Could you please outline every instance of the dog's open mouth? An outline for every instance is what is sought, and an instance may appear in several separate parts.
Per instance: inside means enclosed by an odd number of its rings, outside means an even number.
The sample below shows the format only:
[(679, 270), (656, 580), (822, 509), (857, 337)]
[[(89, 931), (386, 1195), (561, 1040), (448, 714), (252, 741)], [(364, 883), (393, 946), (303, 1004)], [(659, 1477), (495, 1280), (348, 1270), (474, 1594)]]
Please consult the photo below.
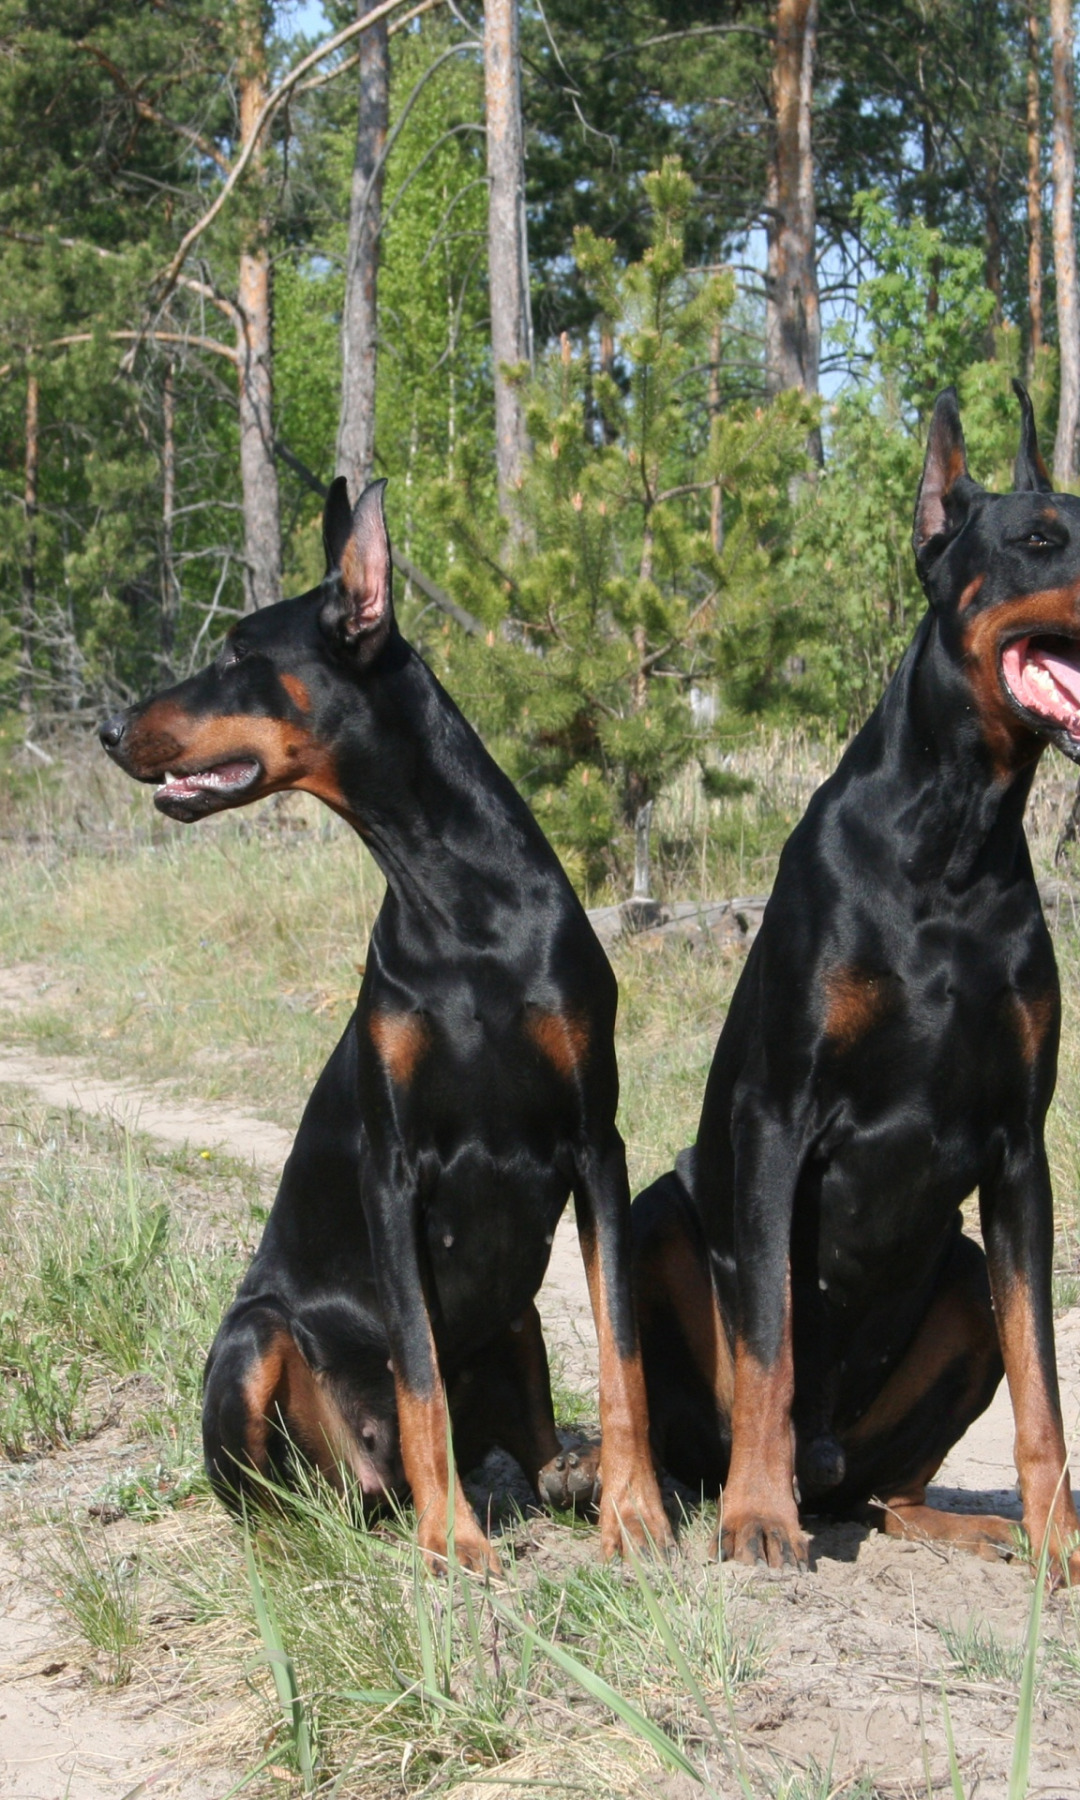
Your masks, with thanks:
[(154, 803), (160, 810), (186, 821), (241, 797), (257, 782), (263, 772), (258, 759), (246, 758), (215, 764), (205, 769), (182, 775), (166, 774), (165, 780), (154, 791)]
[(1027, 713), (1035, 715), (1045, 726), (1063, 729), (1074, 739), (1080, 739), (1080, 641), (1065, 636), (1046, 634), (1018, 638), (1005, 645), (1001, 659), (1002, 678), (1013, 700)]

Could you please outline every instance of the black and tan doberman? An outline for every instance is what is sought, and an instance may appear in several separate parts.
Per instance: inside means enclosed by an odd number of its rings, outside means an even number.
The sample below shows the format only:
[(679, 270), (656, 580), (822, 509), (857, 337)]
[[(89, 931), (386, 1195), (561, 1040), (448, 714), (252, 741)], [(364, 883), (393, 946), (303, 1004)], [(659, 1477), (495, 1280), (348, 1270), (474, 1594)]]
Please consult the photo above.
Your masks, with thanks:
[[(244, 1488), (244, 1469), (282, 1472), (286, 1440), (332, 1472), (343, 1464), (370, 1495), (408, 1483), (427, 1560), (437, 1566), (447, 1553), (448, 1457), (444, 1383), (459, 1436), (459, 1464), (497, 1437), (547, 1493), (565, 1488), (535, 1301), (567, 1195), (573, 1193), (599, 1343), (602, 1456), (601, 1540), (604, 1551), (671, 1539), (651, 1460), (644, 1385), (631, 1288), (629, 1197), (623, 1144), (616, 1128), (615, 980), (569, 881), (526, 805), (395, 623), (382, 482), (368, 488), (353, 511), (341, 479), (331, 489), (323, 522), (328, 575), (317, 589), (241, 620), (210, 668), (102, 725), (101, 738), (111, 757), (134, 778), (156, 784), (156, 807), (184, 823), (293, 787), (315, 794), (356, 829), (386, 875), (387, 893), (372, 934), (357, 1009), (311, 1098), (257, 1257), (210, 1353), (203, 1425), (209, 1470), (226, 1499)], [(493, 1550), (457, 1487), (456, 1554), (468, 1567), (492, 1566)]]
[[(1006, 1373), (1017, 1426), (1015, 1449), (1025, 1526), (1036, 1555), (1048, 1530), (1055, 1576), (1080, 1580), (1080, 1558), (1056, 1375), (1051, 1298), (1053, 1215), (1043, 1124), (1055, 1084), (1060, 1005), (1055, 960), (1025, 840), (1023, 814), (1035, 771), (1048, 742), (1080, 762), (1080, 499), (1051, 493), (1027, 395), (1018, 385), (1023, 425), (1013, 493), (989, 494), (969, 476), (955, 393), (942, 394), (933, 415), (914, 523), (914, 551), (929, 607), (886, 694), (792, 834), (717, 1046), (694, 1150), (634, 1203), (635, 1242), (643, 1343), (656, 1453), (677, 1475), (722, 1491), (721, 1553), (744, 1562), (805, 1566), (808, 1552), (798, 1510), (839, 1514), (873, 1501), (887, 1532), (1006, 1548), (1013, 1529), (998, 1516), (958, 1516), (926, 1505), (926, 1484)], [(985, 1251), (961, 1230), (960, 1204), (977, 1187)]]

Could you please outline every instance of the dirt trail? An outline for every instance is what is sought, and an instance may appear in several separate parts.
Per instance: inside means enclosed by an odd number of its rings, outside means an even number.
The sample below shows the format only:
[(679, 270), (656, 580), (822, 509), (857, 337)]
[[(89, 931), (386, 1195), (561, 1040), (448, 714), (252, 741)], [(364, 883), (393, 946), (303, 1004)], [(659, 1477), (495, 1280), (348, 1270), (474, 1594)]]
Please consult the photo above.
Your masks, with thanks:
[[(220, 1150), (277, 1177), (292, 1146), (293, 1132), (213, 1102), (201, 1103), (177, 1097), (167, 1083), (143, 1084), (108, 1079), (79, 1058), (45, 1056), (24, 1048), (0, 1047), (0, 1082), (29, 1087), (44, 1103), (59, 1107), (75, 1107), (151, 1135), (164, 1143)], [(550, 1346), (567, 1379), (577, 1388), (593, 1389), (597, 1375), (596, 1351), (588, 1291), (572, 1212), (566, 1212), (558, 1228), (540, 1305)], [(39, 1001), (46, 984), (56, 1000), (55, 976), (37, 965), (24, 964), (0, 970), (0, 1035), (5, 1014), (10, 1018)]]
[[(878, 1792), (923, 1791), (920, 1700), (912, 1675), (912, 1608), (924, 1623), (980, 1615), (1014, 1641), (1022, 1628), (1030, 1588), (1022, 1570), (884, 1540), (855, 1526), (831, 1526), (813, 1533), (814, 1574), (771, 1587), (735, 1570), (723, 1578), (761, 1598), (771, 1644), (767, 1674), (737, 1711), (753, 1747), (832, 1768), (838, 1782), (861, 1767), (875, 1769)], [(149, 1779), (153, 1795), (210, 1800), (228, 1787), (228, 1774), (174, 1770), (169, 1748), (184, 1735), (184, 1721), (170, 1710), (168, 1695), (143, 1702), (103, 1697), (64, 1663), (55, 1617), (36, 1600), (32, 1565), (19, 1543), (0, 1541), (0, 1793), (15, 1800), (120, 1800)], [(78, 1060), (0, 1048), (0, 1083), (18, 1083), (48, 1102), (111, 1117), (169, 1143), (219, 1148), (266, 1171), (269, 1188), (291, 1145), (289, 1132), (224, 1107), (174, 1099), (166, 1087), (107, 1080)], [(946, 1460), (931, 1498), (956, 1508), (1015, 1512), (1011, 1409), (1004, 1383), (993, 1404)], [(575, 1227), (568, 1217), (560, 1227), (540, 1305), (549, 1339), (573, 1385), (592, 1388), (596, 1374), (593, 1330)], [(953, 1713), (968, 1788), (976, 1777), (981, 1800), (995, 1800), (1007, 1787), (1013, 1705), (1010, 1697), (979, 1683), (957, 1693)], [(1080, 1797), (1080, 1733), (1070, 1712), (1046, 1703), (1037, 1727), (1033, 1793)], [(1080, 1313), (1079, 1307), (1058, 1321), (1058, 1351), (1066, 1425), (1077, 1468), (1080, 1437)], [(0, 1023), (38, 1000), (48, 970), (0, 969)], [(944, 1784), (944, 1739), (936, 1722), (926, 1727), (935, 1785)]]
[[(122, 1800), (139, 1784), (152, 1780), (154, 1795), (203, 1800), (222, 1792), (241, 1771), (215, 1776), (172, 1767), (171, 1746), (184, 1735), (185, 1720), (171, 1713), (166, 1696), (138, 1703), (123, 1696), (103, 1696), (66, 1662), (56, 1616), (34, 1596), (40, 1590), (32, 1556), (14, 1539), (0, 1537), (0, 1793), (9, 1800)], [(106, 1078), (81, 1059), (46, 1055), (0, 1044), (0, 1083), (25, 1087), (46, 1104), (106, 1117), (167, 1144), (219, 1150), (266, 1171), (268, 1199), (292, 1144), (292, 1133), (239, 1111), (176, 1097), (166, 1084), (140, 1084)], [(548, 1341), (568, 1381), (582, 1391), (596, 1388), (596, 1355), (587, 1287), (573, 1217), (565, 1217), (558, 1230), (541, 1305)], [(56, 998), (54, 974), (33, 964), (0, 969), (0, 1041), (4, 1023), (38, 1002), (46, 985)]]

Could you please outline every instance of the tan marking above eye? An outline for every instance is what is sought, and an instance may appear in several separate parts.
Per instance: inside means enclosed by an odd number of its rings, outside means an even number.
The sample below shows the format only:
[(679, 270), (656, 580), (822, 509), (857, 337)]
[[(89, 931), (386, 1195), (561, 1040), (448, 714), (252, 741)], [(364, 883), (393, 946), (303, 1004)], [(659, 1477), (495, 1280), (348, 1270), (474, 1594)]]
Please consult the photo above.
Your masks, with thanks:
[(380, 1059), (396, 1085), (407, 1086), (414, 1074), (418, 1064), (431, 1042), (430, 1030), (424, 1018), (417, 1013), (395, 1013), (377, 1011), (372, 1013), (369, 1023), (370, 1036)]
[(824, 1027), (826, 1036), (840, 1048), (848, 1049), (894, 1008), (898, 1000), (898, 983), (894, 976), (869, 972), (854, 965), (838, 965), (826, 973), (823, 983), (826, 1000)]
[(279, 675), (279, 680), (296, 708), (303, 713), (311, 711), (311, 701), (309, 691), (306, 685), (299, 677), (287, 672)]
[(589, 1046), (589, 1030), (586, 1021), (573, 1015), (530, 1009), (526, 1016), (525, 1030), (542, 1054), (562, 1076), (569, 1077), (584, 1062)]

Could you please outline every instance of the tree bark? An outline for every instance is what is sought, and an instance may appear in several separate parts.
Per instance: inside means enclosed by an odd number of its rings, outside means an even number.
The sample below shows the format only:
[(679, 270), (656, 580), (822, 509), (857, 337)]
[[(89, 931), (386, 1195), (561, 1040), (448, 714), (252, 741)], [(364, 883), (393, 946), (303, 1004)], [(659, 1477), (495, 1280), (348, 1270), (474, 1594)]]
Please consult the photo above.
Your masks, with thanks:
[(39, 382), (32, 372), (28, 375), (25, 417), (24, 512), (24, 537), (20, 587), (20, 634), (18, 696), (20, 709), (29, 720), (33, 709), (34, 667), (33, 648), (36, 619), (36, 521), (38, 506), (39, 442)]
[(528, 274), (524, 179), (524, 142), (521, 106), (517, 0), (486, 0), (484, 49), (487, 143), (489, 276), (495, 396), (496, 464), (500, 509), (516, 537), (522, 530), (518, 500), (528, 446), (520, 388), (505, 376), (505, 368), (532, 362), (532, 338)]
[(1000, 157), (996, 147), (991, 147), (988, 153), (988, 163), (986, 175), (985, 212), (986, 248), (985, 263), (985, 277), (987, 289), (994, 296), (994, 305), (987, 331), (987, 357), (992, 360), (996, 355), (997, 339), (1003, 320), (1002, 249), (1000, 181)]
[[(280, 504), (274, 449), (272, 373), (272, 293), (267, 219), (260, 215), (252, 227), (239, 263), (237, 347), (238, 351), (240, 451), (245, 535), (245, 610), (250, 611), (273, 604), (281, 598)], [(249, 141), (267, 93), (266, 56), (260, 0), (244, 0), (240, 14), (241, 48), (240, 107), (241, 148)], [(261, 185), (262, 150), (252, 160), (253, 188), (257, 194)]]
[(162, 662), (167, 670), (171, 670), (174, 650), (179, 598), (174, 558), (175, 472), (175, 367), (171, 362), (167, 367), (163, 384), (162, 493), (162, 546), (160, 642)]
[[(789, 389), (818, 393), (820, 346), (820, 316), (815, 253), (815, 212), (812, 134), (812, 96), (819, 0), (777, 0), (773, 76), (774, 146), (769, 178), (768, 253), (766, 292), (766, 386), (769, 397)], [(810, 449), (821, 462), (820, 433), (815, 431)]]
[[(336, 454), (336, 472), (346, 477), (354, 498), (373, 477), (374, 461), (377, 353), (377, 287), (383, 182), (383, 158), (388, 127), (389, 85), (387, 22), (384, 18), (360, 36), (358, 120), (350, 203), (350, 215), (342, 327), (342, 391)], [(377, 0), (357, 0), (357, 18), (369, 12)]]
[(1080, 314), (1078, 310), (1076, 240), (1073, 214), (1075, 177), (1073, 25), (1070, 0), (1050, 0), (1050, 24), (1052, 57), (1053, 161), (1053, 229), (1060, 367), (1060, 401), (1054, 456), (1055, 487), (1069, 486), (1076, 480), (1076, 442), (1080, 411)]
[[(717, 319), (711, 335), (710, 349), (708, 403), (711, 428), (720, 415), (720, 364), (723, 344), (721, 320)], [(723, 494), (721, 484), (718, 479), (712, 486), (710, 501), (710, 536), (714, 550), (718, 555), (723, 552), (724, 542)]]
[(1032, 4), (1027, 13), (1027, 46), (1028, 54), (1026, 104), (1028, 266), (1028, 321), (1029, 325), (1027, 369), (1029, 380), (1034, 374), (1035, 362), (1043, 341), (1042, 296), (1042, 211), (1039, 46), (1039, 16)]

